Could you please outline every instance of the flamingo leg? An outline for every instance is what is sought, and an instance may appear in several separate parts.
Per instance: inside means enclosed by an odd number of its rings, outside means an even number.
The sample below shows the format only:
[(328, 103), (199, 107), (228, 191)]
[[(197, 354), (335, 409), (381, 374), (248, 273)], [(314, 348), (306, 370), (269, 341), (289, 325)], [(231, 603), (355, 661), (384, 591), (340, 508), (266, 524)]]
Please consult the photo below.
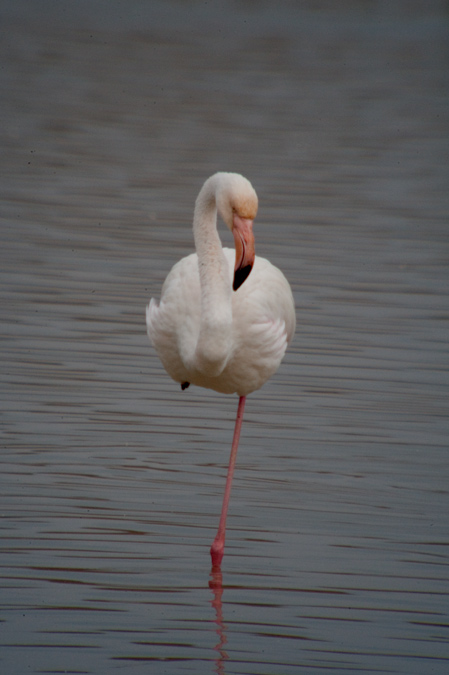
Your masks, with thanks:
[(216, 569), (220, 568), (224, 552), (226, 528), (226, 521), (230, 497), (232, 483), (237, 453), (246, 399), (246, 396), (240, 396), (239, 401), (229, 464), (225, 489), (221, 514), (218, 530), (210, 551), (212, 560), (212, 568)]

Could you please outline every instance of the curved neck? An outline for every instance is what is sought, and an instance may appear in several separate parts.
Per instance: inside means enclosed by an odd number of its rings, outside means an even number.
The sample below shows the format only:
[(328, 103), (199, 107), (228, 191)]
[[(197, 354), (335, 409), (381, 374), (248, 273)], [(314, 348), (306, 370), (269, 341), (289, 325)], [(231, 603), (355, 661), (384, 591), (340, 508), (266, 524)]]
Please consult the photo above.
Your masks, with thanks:
[(232, 295), (231, 278), (228, 264), (223, 252), (221, 243), (217, 230), (217, 217), (216, 194), (218, 186), (218, 179), (214, 176), (205, 183), (196, 200), (193, 228), (198, 261), (201, 291), (201, 319), (199, 335), (194, 357), (194, 367), (205, 375), (218, 376), (224, 368), (230, 355), (232, 322), (232, 312), (231, 305)]
[(193, 227), (194, 239), (200, 267), (200, 276), (204, 268), (214, 267), (217, 260), (221, 260), (223, 256), (221, 242), (217, 230), (217, 211), (216, 198), (217, 182), (214, 175), (212, 178), (207, 180), (200, 192), (197, 198), (195, 205)]

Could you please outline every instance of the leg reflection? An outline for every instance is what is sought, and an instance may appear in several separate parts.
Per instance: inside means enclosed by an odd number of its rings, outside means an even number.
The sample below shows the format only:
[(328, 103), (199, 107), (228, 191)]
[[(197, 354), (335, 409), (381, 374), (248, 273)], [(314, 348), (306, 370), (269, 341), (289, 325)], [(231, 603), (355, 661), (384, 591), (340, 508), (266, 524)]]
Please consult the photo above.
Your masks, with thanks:
[(216, 632), (219, 638), (217, 645), (213, 649), (218, 652), (218, 657), (216, 660), (216, 667), (215, 672), (219, 675), (225, 675), (224, 663), (229, 658), (224, 648), (227, 642), (226, 631), (226, 627), (223, 620), (222, 601), (223, 590), (222, 579), (222, 572), (218, 569), (213, 569), (210, 575), (209, 587), (213, 592), (213, 600), (210, 602), (215, 610), (216, 615), (214, 620), (217, 625)]

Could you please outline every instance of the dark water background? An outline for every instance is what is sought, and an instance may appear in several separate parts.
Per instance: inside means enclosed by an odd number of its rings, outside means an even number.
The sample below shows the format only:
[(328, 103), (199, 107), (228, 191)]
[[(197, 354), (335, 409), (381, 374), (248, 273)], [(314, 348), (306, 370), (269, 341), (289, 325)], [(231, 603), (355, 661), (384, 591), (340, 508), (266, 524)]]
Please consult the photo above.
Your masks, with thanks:
[[(449, 5), (443, 1), (193, 2), (58, 2), (0, 2), (0, 106), (1, 442), (0, 671), (9, 675), (29, 673), (246, 674), (259, 675), (381, 673), (445, 675), (449, 670), (448, 328), (449, 304), (448, 158)], [(297, 336), (277, 376), (248, 400), (231, 505), (223, 576), (210, 577), (209, 547), (217, 526), (237, 399), (191, 388), (185, 392), (169, 380), (148, 343), (144, 323), (144, 303), (156, 295), (171, 264), (192, 250), (191, 220), (195, 197), (204, 179), (217, 169), (243, 172), (253, 183), (261, 198), (256, 230), (257, 252), (281, 267), (293, 286), (298, 316)]]

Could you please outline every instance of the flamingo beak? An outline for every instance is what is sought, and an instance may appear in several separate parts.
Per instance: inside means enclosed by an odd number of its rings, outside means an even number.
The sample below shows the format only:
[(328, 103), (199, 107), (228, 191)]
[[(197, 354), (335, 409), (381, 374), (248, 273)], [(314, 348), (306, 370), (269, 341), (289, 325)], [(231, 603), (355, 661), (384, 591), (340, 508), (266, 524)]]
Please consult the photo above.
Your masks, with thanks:
[(234, 213), (233, 216), (233, 227), (232, 231), (234, 237), (236, 254), (233, 286), (234, 292), (242, 285), (251, 272), (255, 259), (255, 248), (254, 235), (252, 230), (253, 224), (253, 220), (249, 218), (243, 218)]

